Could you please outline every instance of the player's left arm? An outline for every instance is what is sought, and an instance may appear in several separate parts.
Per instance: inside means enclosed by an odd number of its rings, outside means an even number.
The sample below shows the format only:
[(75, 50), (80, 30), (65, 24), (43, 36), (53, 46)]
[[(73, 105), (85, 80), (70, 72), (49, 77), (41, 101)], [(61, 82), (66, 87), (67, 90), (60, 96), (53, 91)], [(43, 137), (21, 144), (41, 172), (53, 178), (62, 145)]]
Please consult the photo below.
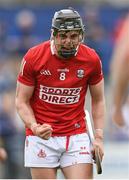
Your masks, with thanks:
[(93, 121), (94, 125), (95, 133), (95, 140), (93, 149), (94, 148), (99, 147), (100, 151), (101, 158), (102, 158), (104, 153), (103, 144), (103, 130), (104, 126), (105, 112), (105, 105), (104, 88), (104, 81), (103, 78), (100, 82), (94, 85), (89, 85), (90, 95), (91, 93), (91, 104)]

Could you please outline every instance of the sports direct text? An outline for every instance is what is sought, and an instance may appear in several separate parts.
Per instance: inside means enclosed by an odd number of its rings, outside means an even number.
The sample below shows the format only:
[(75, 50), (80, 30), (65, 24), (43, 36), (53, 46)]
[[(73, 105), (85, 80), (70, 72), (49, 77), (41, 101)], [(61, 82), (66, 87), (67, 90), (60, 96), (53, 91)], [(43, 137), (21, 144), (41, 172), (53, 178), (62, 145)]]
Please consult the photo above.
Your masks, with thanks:
[(78, 102), (80, 97), (80, 92), (82, 88), (81, 87), (75, 88), (60, 88), (48, 87), (41, 85), (40, 86), (39, 98), (44, 101), (52, 104), (73, 104)]

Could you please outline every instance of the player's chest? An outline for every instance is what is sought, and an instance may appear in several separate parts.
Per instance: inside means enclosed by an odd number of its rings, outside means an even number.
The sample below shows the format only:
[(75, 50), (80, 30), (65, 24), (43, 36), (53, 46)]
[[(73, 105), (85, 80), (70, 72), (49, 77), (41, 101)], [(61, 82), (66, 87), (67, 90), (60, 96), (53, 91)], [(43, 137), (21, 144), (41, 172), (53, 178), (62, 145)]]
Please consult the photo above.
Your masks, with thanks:
[(38, 83), (43, 84), (45, 84), (51, 86), (66, 86), (78, 84), (83, 85), (83, 83), (86, 83), (87, 76), (87, 72), (86, 68), (83, 63), (65, 62), (58, 62), (53, 60), (51, 61), (52, 60), (48, 61), (44, 65), (40, 67), (37, 73), (36, 79)]

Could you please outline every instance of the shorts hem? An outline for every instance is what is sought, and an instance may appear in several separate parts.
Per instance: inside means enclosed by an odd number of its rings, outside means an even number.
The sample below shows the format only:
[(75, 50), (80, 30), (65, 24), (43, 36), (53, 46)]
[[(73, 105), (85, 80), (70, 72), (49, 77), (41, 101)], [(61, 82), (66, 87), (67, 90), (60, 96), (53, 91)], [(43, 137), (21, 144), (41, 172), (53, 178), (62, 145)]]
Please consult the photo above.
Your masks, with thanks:
[(24, 167), (27, 167), (32, 168), (30, 167), (34, 168), (33, 167), (39, 168), (37, 167), (42, 168), (55, 168), (60, 166), (58, 165), (42, 164), (40, 165), (38, 164), (25, 164)]
[(71, 166), (78, 164), (93, 164), (93, 161), (88, 161), (86, 162), (81, 162), (71, 163), (73, 164), (68, 163), (63, 165), (60, 165), (61, 168), (63, 168)]

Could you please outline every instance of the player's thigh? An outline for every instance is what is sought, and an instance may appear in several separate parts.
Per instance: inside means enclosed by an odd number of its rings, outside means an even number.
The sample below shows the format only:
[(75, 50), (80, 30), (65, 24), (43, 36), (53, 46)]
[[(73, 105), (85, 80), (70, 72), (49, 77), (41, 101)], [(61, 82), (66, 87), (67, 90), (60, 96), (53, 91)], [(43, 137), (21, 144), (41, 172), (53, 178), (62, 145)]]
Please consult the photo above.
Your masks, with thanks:
[(70, 179), (93, 179), (93, 164), (88, 163), (86, 164), (85, 164), (81, 163), (83, 164), (78, 164), (62, 168), (62, 171), (65, 177), (65, 178)]
[(57, 174), (56, 176), (57, 172), (57, 168), (31, 168), (30, 171), (31, 169), (31, 173), (32, 179), (56, 179)]

